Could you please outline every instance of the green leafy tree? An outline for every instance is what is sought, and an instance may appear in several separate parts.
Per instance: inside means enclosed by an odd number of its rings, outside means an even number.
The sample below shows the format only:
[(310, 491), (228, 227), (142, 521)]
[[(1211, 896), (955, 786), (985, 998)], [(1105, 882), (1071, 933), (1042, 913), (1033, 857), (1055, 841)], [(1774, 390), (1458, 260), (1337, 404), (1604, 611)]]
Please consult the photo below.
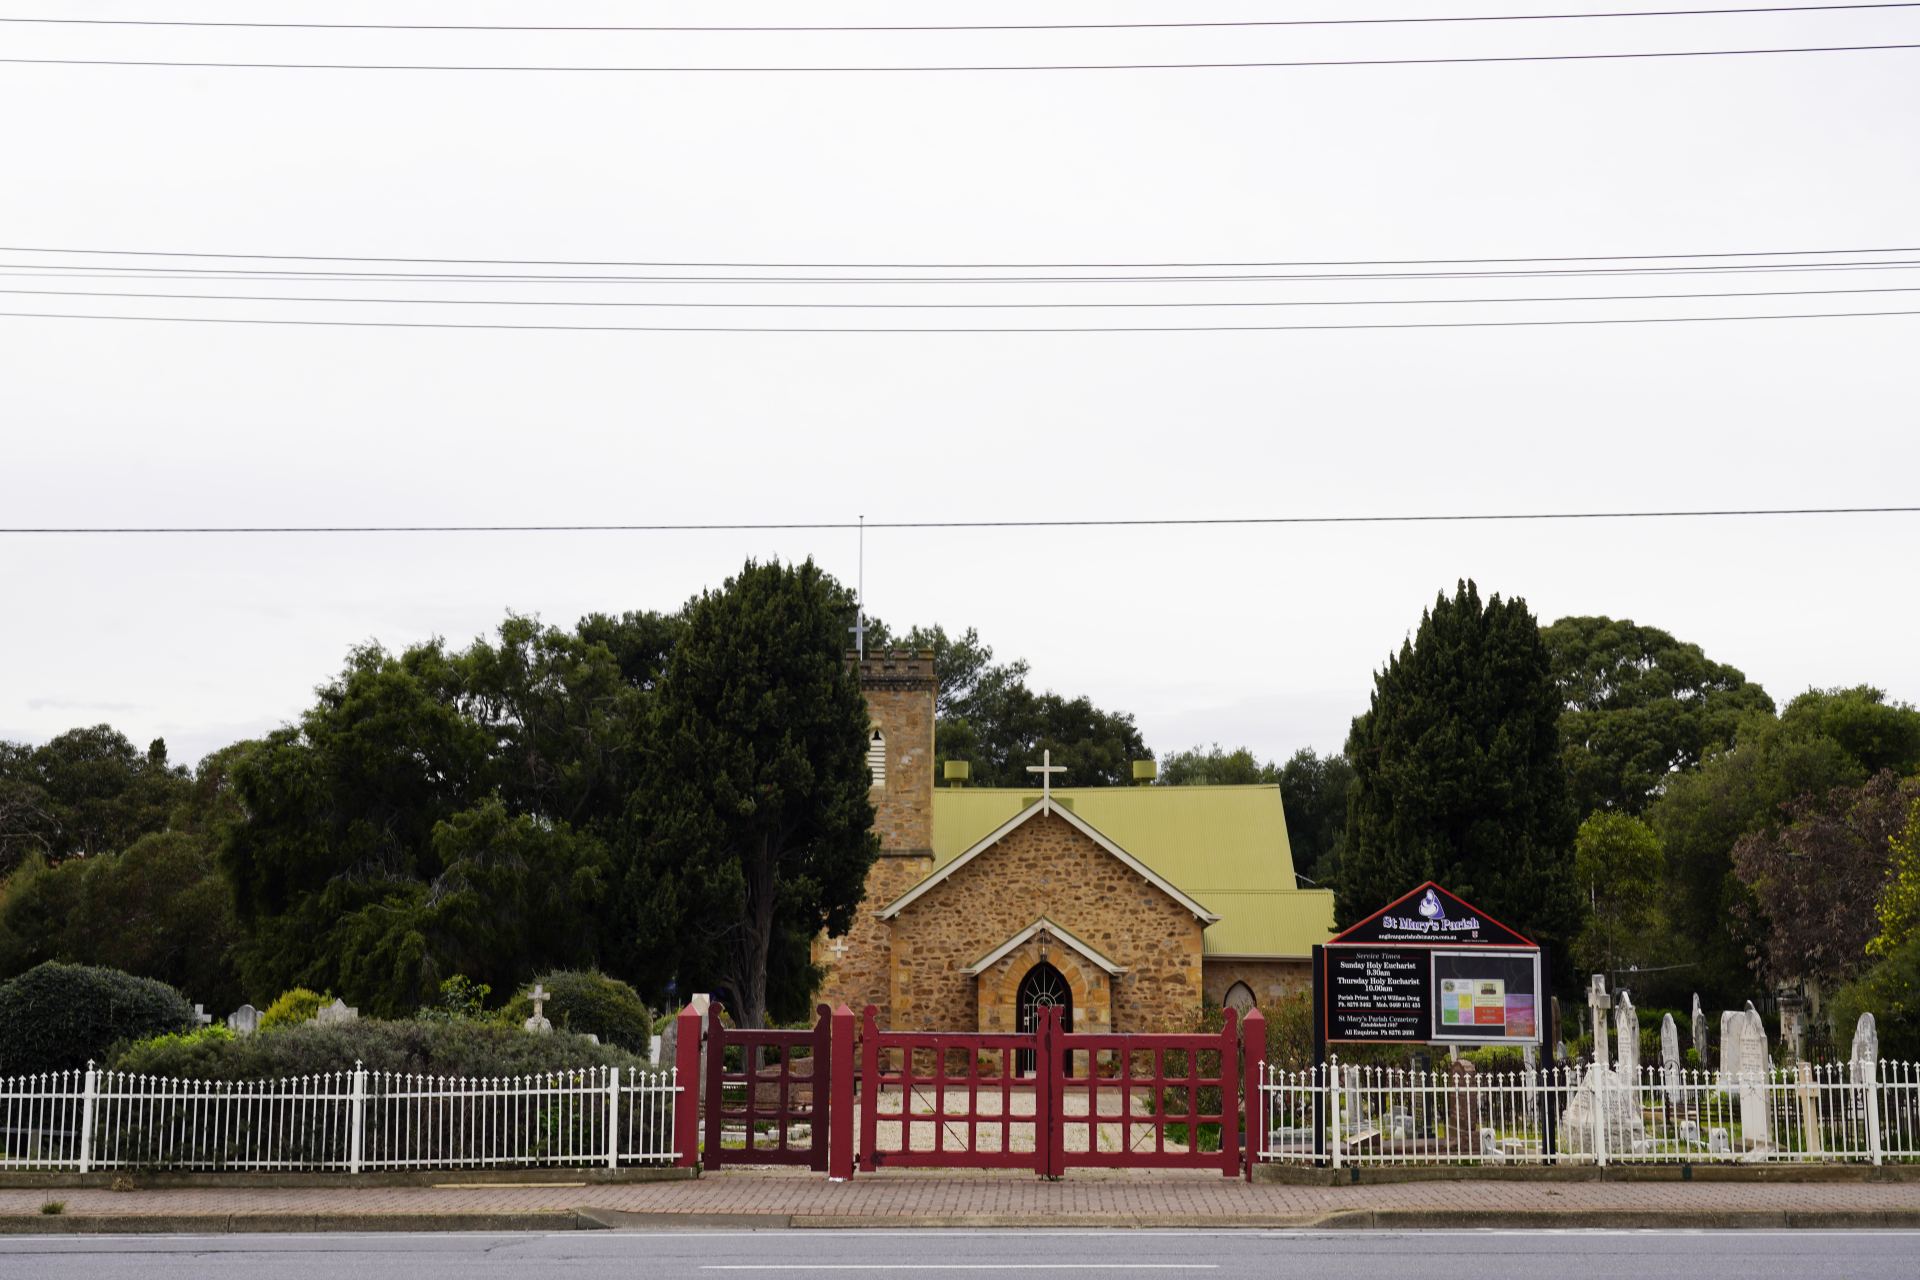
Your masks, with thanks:
[(1625, 814), (1592, 813), (1580, 826), (1575, 837), (1574, 881), (1587, 907), (1586, 918), (1573, 943), (1573, 956), (1583, 972), (1602, 972), (1616, 976), (1631, 966), (1651, 965), (1657, 938), (1658, 907), (1663, 885), (1663, 855), (1657, 835), (1643, 821)]
[(1920, 799), (1916, 799), (1909, 809), (1903, 829), (1890, 842), (1892, 856), (1887, 881), (1875, 909), (1877, 932), (1867, 945), (1868, 953), (1878, 956), (1889, 955), (1903, 938), (1920, 935)]
[(1542, 629), (1563, 703), (1560, 730), (1571, 800), (1578, 815), (1603, 810), (1642, 814), (1674, 773), (1694, 769), (1713, 751), (1730, 745), (1741, 718), (1753, 712), (1771, 713), (1775, 707), (1767, 694), (1735, 668), (1709, 660), (1697, 645), (1682, 642), (1660, 629), (1604, 617), (1566, 617)]
[(190, 786), (186, 770), (170, 765), (164, 740), (155, 739), (144, 754), (110, 725), (70, 730), (35, 748), (15, 743), (0, 744), (0, 873), (35, 851), (51, 860), (123, 850), (142, 835), (165, 830), (170, 813)]
[(1242, 785), (1279, 783), (1281, 776), (1280, 768), (1271, 762), (1261, 761), (1249, 748), (1241, 747), (1228, 751), (1215, 742), (1209, 747), (1198, 746), (1166, 755), (1159, 762), (1156, 782), (1161, 785)]
[(1344, 924), (1427, 879), (1436, 880), (1503, 920), (1548, 938), (1567, 938), (1578, 916), (1571, 862), (1574, 829), (1558, 747), (1559, 696), (1537, 624), (1521, 599), (1482, 601), (1474, 583), (1463, 580), (1452, 597), (1441, 595), (1397, 654), (1377, 673), (1369, 710), (1354, 720), (1346, 751), (1355, 771), (1338, 892), (1338, 915)]
[(653, 962), (682, 980), (714, 980), (727, 992), (743, 1026), (765, 1026), (769, 1012), (796, 1012), (818, 981), (806, 950), (819, 931), (846, 932), (877, 850), (866, 757), (868, 714), (855, 674), (845, 661), (845, 624), (851, 596), (810, 560), (795, 566), (750, 562), (719, 591), (703, 594), (688, 606), (686, 627), (656, 691), (654, 741), (636, 803), (638, 845), (632, 885), (640, 936), (659, 939)]
[(1749, 930), (1759, 943), (1752, 961), (1756, 972), (1775, 981), (1806, 980), (1827, 989), (1860, 975), (1877, 926), (1876, 907), (1891, 884), (1897, 840), (1920, 796), (1920, 779), (1903, 781), (1884, 769), (1860, 787), (1837, 787), (1820, 796), (1804, 795), (1786, 805), (1784, 825), (1743, 835), (1732, 850), (1733, 866), (1759, 905)]
[(1330, 886), (1338, 877), (1340, 855), (1345, 839), (1349, 790), (1355, 774), (1346, 755), (1337, 752), (1322, 756), (1307, 747), (1296, 752), (1280, 769), (1279, 781), (1284, 801), (1289, 842), (1297, 871), (1320, 886)]
[(1887, 769), (1904, 776), (1920, 770), (1920, 711), (1905, 703), (1888, 703), (1884, 691), (1866, 685), (1826, 690), (1810, 690), (1794, 698), (1780, 715), (1783, 732), (1798, 738), (1827, 738), (1835, 741), (1868, 775)]

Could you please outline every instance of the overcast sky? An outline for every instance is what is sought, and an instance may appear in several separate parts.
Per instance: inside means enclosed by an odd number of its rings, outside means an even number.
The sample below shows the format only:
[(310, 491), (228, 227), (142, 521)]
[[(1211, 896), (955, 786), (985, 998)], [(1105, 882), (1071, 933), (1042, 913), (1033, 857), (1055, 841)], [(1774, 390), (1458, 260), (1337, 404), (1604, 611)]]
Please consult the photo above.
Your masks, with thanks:
[[(449, 258), (794, 263), (1190, 263), (1761, 252), (1920, 246), (1920, 51), (1447, 66), (887, 74), (578, 74), (1, 66), (0, 263), (74, 266), (86, 259), (24, 248)], [(1912, 504), (1920, 491), (1915, 379), (1920, 316), (1679, 324), (1293, 332), (938, 334), (569, 333), (0, 319), (0, 525), (718, 522), (1310, 515)], [(1920, 516), (1732, 520), (867, 534), (867, 599), (892, 624), (970, 625), (1044, 685), (1133, 712), (1157, 751), (1213, 740), (1280, 758), (1301, 745), (1337, 750), (1383, 659), (1456, 577), (1526, 600), (1542, 619), (1601, 613), (1667, 628), (1786, 698), (1807, 687), (1870, 682), (1920, 701)], [(754, 556), (813, 557), (851, 581), (856, 536), (824, 532), (0, 538), (0, 737), (31, 741), (104, 720), (185, 760), (294, 718), (355, 643), (470, 639), (513, 610), (567, 625), (584, 612), (673, 607)], [(1920, 42), (1920, 10), (1717, 18), (1278, 30), (658, 36), (18, 27), (0, 29), (4, 56), (111, 59), (704, 65), (1287, 60)], [(1920, 292), (1672, 302), (1159, 309), (835, 311), (444, 306), (0, 296), (0, 311), (502, 323), (852, 326), (1347, 323), (1920, 309)], [(870, 302), (1310, 300), (1904, 287), (1920, 274), (1890, 269), (1769, 275), (1249, 284), (584, 285), (22, 279), (7, 287), (431, 298)], [(1057, 21), (1353, 16), (1347, 5), (1220, 4), (872, 5), (276, 5), (275, 20), (603, 23)], [(154, 2), (33, 8), (73, 16), (260, 17), (248, 4)]]

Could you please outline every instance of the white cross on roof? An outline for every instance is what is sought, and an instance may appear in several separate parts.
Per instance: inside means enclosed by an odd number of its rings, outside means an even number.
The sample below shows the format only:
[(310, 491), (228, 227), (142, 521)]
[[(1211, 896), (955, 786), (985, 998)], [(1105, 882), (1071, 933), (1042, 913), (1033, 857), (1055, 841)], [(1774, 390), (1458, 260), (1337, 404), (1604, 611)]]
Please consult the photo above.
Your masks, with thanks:
[(1043, 801), (1050, 801), (1051, 791), (1051, 775), (1068, 771), (1065, 766), (1051, 766), (1050, 749), (1043, 751), (1043, 764), (1039, 766), (1026, 766), (1026, 772), (1039, 774), (1041, 779)]

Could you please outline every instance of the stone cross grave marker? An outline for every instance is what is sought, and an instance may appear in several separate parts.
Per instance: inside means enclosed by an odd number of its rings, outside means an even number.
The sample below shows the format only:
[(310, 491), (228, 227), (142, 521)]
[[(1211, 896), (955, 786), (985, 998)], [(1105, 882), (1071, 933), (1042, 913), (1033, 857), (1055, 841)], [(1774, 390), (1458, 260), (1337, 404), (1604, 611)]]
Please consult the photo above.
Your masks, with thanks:
[(1025, 771), (1040, 775), (1042, 786), (1042, 801), (1050, 800), (1051, 775), (1068, 771), (1065, 766), (1051, 766), (1050, 749), (1043, 751), (1043, 763), (1039, 766), (1027, 766)]
[(526, 1031), (538, 1034), (550, 1034), (552, 1030), (551, 1021), (544, 1016), (544, 1004), (551, 994), (546, 992), (542, 984), (537, 982), (529, 995), (533, 1005), (532, 1015), (523, 1024)]
[(1771, 1146), (1768, 1101), (1770, 1065), (1766, 1032), (1760, 1015), (1750, 1003), (1739, 1019), (1738, 1037), (1740, 1114), (1744, 1140), (1749, 1149), (1764, 1149)]
[(1637, 1013), (1628, 990), (1622, 989), (1615, 994), (1614, 1015), (1617, 1054), (1620, 1072), (1629, 1086), (1635, 1083), (1638, 1077), (1640, 1041)]
[(1692, 997), (1690, 1028), (1694, 1048), (1699, 1058), (1699, 1065), (1703, 1070), (1710, 1067), (1709, 1023), (1696, 991)]
[(1682, 1100), (1681, 1054), (1678, 1029), (1670, 1012), (1663, 1015), (1660, 1033), (1663, 1085), (1669, 1105), (1678, 1106)]
[(260, 1011), (250, 1004), (245, 1004), (228, 1016), (227, 1025), (236, 1035), (244, 1037), (251, 1034), (257, 1029), (260, 1018)]
[(349, 1023), (357, 1020), (358, 1014), (357, 1007), (346, 1006), (341, 998), (336, 998), (332, 1003), (320, 1009), (316, 1014), (314, 1020), (317, 1025), (332, 1025)]
[(193, 1007), (193, 1020), (196, 1026), (209, 1025), (212, 1021), (212, 1016), (206, 1013), (203, 1005), (196, 1003)]
[(1595, 1067), (1606, 1068), (1609, 1064), (1607, 1011), (1611, 1006), (1612, 1001), (1606, 987), (1606, 981), (1604, 975), (1594, 974), (1591, 980), (1588, 995), (1593, 1031), (1593, 1059)]

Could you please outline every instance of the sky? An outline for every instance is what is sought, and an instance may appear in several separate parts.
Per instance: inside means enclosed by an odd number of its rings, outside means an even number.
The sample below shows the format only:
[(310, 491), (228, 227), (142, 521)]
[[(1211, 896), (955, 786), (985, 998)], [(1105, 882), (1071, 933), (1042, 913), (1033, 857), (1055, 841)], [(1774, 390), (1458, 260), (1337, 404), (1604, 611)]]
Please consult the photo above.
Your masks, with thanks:
[[(967, 283), (648, 284), (144, 278), (100, 267), (263, 267), (261, 260), (91, 256), (75, 250), (559, 261), (945, 264), (1319, 262), (1903, 249), (1920, 261), (1919, 50), (1488, 64), (1041, 72), (697, 73), (304, 70), (0, 64), (0, 118), (9, 121), (0, 225), (0, 287), (70, 292), (0, 295), (0, 311), (481, 324), (863, 327), (1329, 324), (1920, 310), (1920, 292), (1769, 298), (1435, 305), (1410, 299), (1920, 286), (1912, 270), (1480, 280), (988, 283), (980, 270), (919, 268)], [(1912, 505), (1920, 489), (1914, 374), (1920, 315), (1827, 319), (1389, 330), (986, 333), (563, 332), (0, 317), (0, 527), (985, 521)], [(975, 626), (1001, 657), (1026, 657), (1035, 683), (1133, 713), (1153, 749), (1246, 744), (1265, 757), (1339, 748), (1379, 666), (1457, 578), (1527, 602), (1541, 619), (1599, 613), (1665, 628), (1786, 698), (1803, 689), (1867, 682), (1920, 701), (1920, 515), (1703, 520), (868, 531), (865, 597), (891, 625)], [(483, 635), (510, 610), (566, 626), (586, 612), (673, 608), (754, 557), (813, 557), (850, 583), (862, 572), (853, 529), (770, 532), (180, 535), (0, 534), (0, 739), (34, 741), (102, 720), (185, 761), (296, 718), (354, 645)], [(0, 26), (0, 57), (199, 61), (728, 66), (1327, 60), (1920, 42), (1920, 9), (1706, 18), (1138, 31), (649, 34)], [(459, 5), (459, 23), (1024, 23), (1354, 17), (1334, 3), (942, 5), (561, 3)], [(1316, 302), (1335, 306), (884, 310), (507, 306), (585, 299), (634, 302)], [(20, 9), (45, 16), (258, 19), (252, 5), (174, 0)], [(273, 21), (447, 22), (444, 3), (277, 5)], [(78, 290), (488, 300), (489, 305), (94, 298)]]

